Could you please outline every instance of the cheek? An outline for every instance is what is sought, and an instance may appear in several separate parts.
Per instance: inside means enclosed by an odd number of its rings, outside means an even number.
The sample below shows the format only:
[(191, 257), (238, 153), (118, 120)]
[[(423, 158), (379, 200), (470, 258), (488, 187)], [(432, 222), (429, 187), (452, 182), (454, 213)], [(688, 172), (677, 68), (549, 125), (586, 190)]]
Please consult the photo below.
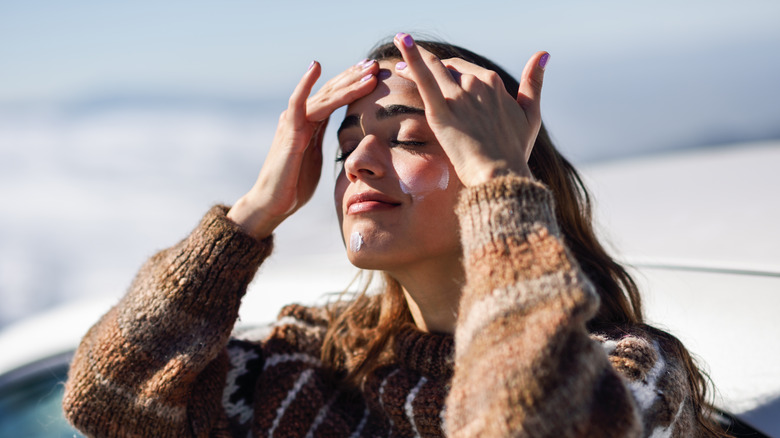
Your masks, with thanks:
[(444, 161), (438, 161), (417, 159), (415, 160), (394, 159), (393, 164), (398, 176), (401, 191), (418, 199), (432, 193), (447, 190), (451, 183), (450, 178), (451, 172), (448, 163)]

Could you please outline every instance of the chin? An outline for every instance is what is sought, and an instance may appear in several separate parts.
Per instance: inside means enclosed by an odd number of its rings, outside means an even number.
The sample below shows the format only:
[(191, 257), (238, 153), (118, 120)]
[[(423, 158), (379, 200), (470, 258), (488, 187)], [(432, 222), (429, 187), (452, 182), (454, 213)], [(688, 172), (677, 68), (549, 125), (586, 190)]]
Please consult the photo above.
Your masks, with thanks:
[(398, 268), (400, 260), (399, 258), (400, 254), (396, 254), (388, 251), (383, 251), (378, 248), (369, 248), (363, 247), (358, 252), (347, 250), (347, 257), (350, 263), (357, 268), (365, 270), (384, 271), (390, 271)]
[(351, 251), (347, 251), (347, 255), (348, 259), (352, 265), (360, 269), (371, 270), (383, 270), (384, 264), (380, 260), (376, 260), (376, 258), (364, 253), (365, 254), (356, 253)]

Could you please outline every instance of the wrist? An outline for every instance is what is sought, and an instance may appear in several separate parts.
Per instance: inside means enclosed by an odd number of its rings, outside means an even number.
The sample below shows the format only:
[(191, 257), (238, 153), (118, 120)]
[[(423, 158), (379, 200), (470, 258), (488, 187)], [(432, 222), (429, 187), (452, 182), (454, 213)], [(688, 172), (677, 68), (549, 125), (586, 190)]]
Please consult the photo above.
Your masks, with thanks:
[(278, 225), (283, 221), (271, 218), (264, 214), (264, 209), (257, 207), (244, 196), (239, 199), (230, 209), (227, 213), (226, 217), (238, 225), (248, 234), (258, 240), (262, 240), (270, 236)]

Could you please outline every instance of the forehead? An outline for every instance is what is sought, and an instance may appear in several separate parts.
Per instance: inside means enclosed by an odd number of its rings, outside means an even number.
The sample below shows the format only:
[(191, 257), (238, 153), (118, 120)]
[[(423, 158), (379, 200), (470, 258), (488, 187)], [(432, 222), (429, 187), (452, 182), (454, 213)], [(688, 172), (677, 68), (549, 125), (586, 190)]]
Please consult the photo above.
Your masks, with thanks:
[(373, 112), (379, 107), (384, 107), (390, 105), (406, 105), (419, 108), (423, 108), (423, 103), (418, 91), (415, 83), (399, 76), (394, 72), (395, 61), (381, 61), (378, 76), (378, 83), (375, 89), (368, 95), (350, 104), (347, 108), (346, 115), (353, 115), (363, 114), (367, 112)]

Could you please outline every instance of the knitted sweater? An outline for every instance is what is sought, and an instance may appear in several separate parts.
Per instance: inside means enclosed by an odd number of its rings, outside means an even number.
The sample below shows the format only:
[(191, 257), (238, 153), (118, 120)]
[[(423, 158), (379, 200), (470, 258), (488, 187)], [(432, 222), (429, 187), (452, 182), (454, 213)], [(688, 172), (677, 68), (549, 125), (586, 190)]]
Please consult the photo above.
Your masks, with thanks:
[(324, 310), (294, 305), (284, 308), (277, 322), (265, 332), (230, 338), (242, 295), (259, 266), (272, 250), (271, 238), (257, 242), (225, 217), (225, 207), (214, 207), (187, 239), (151, 258), (141, 270), (124, 298), (87, 332), (73, 360), (63, 403), (68, 420), (88, 435), (168, 437), (205, 436), (321, 437), (406, 436), (503, 437), (698, 437), (685, 369), (669, 345), (637, 328), (619, 328), (610, 333), (587, 333), (586, 323), (596, 312), (600, 299), (564, 245), (554, 217), (552, 195), (543, 185), (510, 175), (463, 191), (456, 211), (460, 221), (466, 279), (454, 336), (425, 333), (407, 325), (394, 340), (392, 362), (370, 373), (361, 391), (345, 391), (333, 382), (332, 372), (318, 359), (328, 322)]

